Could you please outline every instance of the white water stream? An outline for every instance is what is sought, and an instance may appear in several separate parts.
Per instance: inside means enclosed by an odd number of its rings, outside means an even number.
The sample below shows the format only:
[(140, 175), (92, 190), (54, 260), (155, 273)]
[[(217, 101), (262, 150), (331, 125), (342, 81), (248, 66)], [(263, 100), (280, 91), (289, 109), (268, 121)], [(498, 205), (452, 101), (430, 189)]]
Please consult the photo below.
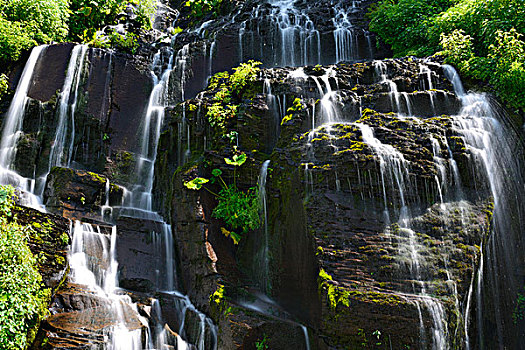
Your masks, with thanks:
[(17, 149), (17, 143), (22, 132), (23, 119), (28, 100), (28, 94), (33, 78), (35, 69), (42, 52), (48, 47), (46, 45), (33, 48), (21, 76), (13, 98), (7, 113), (4, 118), (4, 123), (0, 148), (0, 182), (3, 184), (10, 184), (23, 191), (22, 204), (30, 207), (41, 208), (41, 199), (34, 195), (36, 184), (35, 178), (25, 178), (16, 173), (13, 167), (13, 163)]

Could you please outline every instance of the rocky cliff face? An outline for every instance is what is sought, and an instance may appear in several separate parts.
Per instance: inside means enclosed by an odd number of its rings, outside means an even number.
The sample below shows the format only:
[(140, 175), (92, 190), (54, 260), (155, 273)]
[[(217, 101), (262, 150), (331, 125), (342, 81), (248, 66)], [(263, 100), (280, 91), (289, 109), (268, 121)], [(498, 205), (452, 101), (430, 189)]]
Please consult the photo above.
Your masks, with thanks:
[[(480, 258), (480, 245), (488, 236), (493, 206), (485, 175), (472, 168), (471, 157), (453, 116), (460, 111), (461, 103), (439, 64), (417, 60), (392, 60), (383, 62), (385, 74), (395, 79), (400, 91), (392, 92), (377, 62), (299, 69), (262, 70), (238, 109), (243, 112), (226, 127), (239, 133), (238, 148), (250, 155), (250, 163), (242, 172), (242, 187), (254, 185), (263, 160), (270, 159), (267, 184), (270, 295), (297, 320), (308, 325), (319, 340), (311, 341), (321, 347), (356, 348), (367, 342), (390, 343), (395, 347), (432, 347), (436, 332), (442, 332), (443, 341), (459, 348), (464, 347), (465, 309)], [(214, 266), (227, 290), (226, 304), (243, 305), (243, 292), (235, 291), (245, 285), (263, 288), (253, 277), (259, 276), (261, 267), (257, 259), (264, 229), (253, 233), (237, 248), (219, 232), (221, 224), (210, 215), (216, 201), (201, 189), (199, 198), (180, 185), (196, 174), (207, 175), (215, 167), (228, 171), (221, 160), (232, 152), (232, 145), (215, 134), (216, 130), (209, 126), (205, 111), (214, 95), (214, 91), (206, 91), (172, 113), (173, 121), (161, 138), (157, 171), (157, 188), (171, 187), (173, 200), (164, 202), (171, 210), (179, 242), (208, 240), (200, 249), (205, 264), (195, 266), (195, 245), (179, 244), (180, 255), (194, 257), (183, 261), (185, 279), (190, 293), (209, 289), (216, 277), (210, 279), (200, 266)], [(191, 150), (191, 157), (185, 157), (186, 163), (172, 174), (169, 164), (182, 164), (178, 156), (183, 153), (171, 140), (178, 139)], [(252, 327), (245, 339), (258, 330)], [(230, 317), (235, 325), (235, 312)]]
[[(89, 224), (99, 233), (88, 261), (100, 271), (110, 270), (111, 261), (103, 247), (112, 246), (112, 225), (119, 227), (113, 239), (119, 268), (118, 285), (137, 303), (123, 309), (126, 327), (145, 335), (144, 319), (162, 324), (172, 347), (180, 340), (176, 332), (200, 349), (253, 349), (264, 340), (270, 349), (440, 348), (468, 349), (479, 348), (478, 332), (488, 324), (480, 310), (481, 266), (497, 222), (493, 217), (502, 189), (521, 193), (501, 176), (489, 160), (508, 157), (508, 150), (499, 148), (495, 118), (487, 112), (484, 97), (463, 94), (448, 69), (436, 61), (410, 58), (375, 61), (389, 54), (368, 31), (364, 10), (374, 1), (274, 1), (232, 3), (228, 16), (196, 24), (181, 13), (174, 25), (190, 26), (167, 43), (157, 43), (134, 56), (88, 48), (83, 59), (72, 63), (74, 44), (47, 46), (35, 68), (12, 170), (34, 182), (49, 212)], [(53, 349), (104, 348), (117, 321), (107, 303), (87, 287), (70, 281), (57, 290), (37, 345)], [(234, 169), (223, 160), (242, 151), (249, 160), (238, 169), (237, 188), (244, 190), (257, 185), (265, 200), (261, 208), (261, 227), (248, 233), (237, 246), (223, 232), (224, 223), (211, 215), (219, 202), (210, 192), (187, 190), (182, 183), (198, 176), (210, 177), (213, 169), (221, 169), (227, 183), (235, 181)], [(210, 75), (251, 59), (261, 60), (263, 69), (228, 103), (237, 105), (237, 113), (220, 128), (207, 113), (214, 103), (229, 104), (216, 98), (217, 86), (206, 86)], [(65, 275), (65, 241), (56, 247), (32, 240), (31, 247), (50, 256), (43, 275), (54, 289)], [(67, 161), (52, 163), (63, 104), (67, 105), (65, 132)], [(152, 188), (153, 209), (133, 203), (137, 193), (148, 200), (148, 182), (143, 180), (148, 169), (154, 172)], [(64, 87), (74, 65), (73, 93), (64, 102)], [(29, 222), (42, 215), (24, 208), (19, 215)], [(62, 231), (66, 231), (67, 221), (53, 217)], [(21, 67), (10, 75), (15, 87)], [(217, 184), (209, 185), (213, 193), (221, 189)], [(189, 297), (166, 291), (175, 289)], [(156, 167), (143, 167), (149, 161)], [(214, 331), (218, 325), (217, 345)]]

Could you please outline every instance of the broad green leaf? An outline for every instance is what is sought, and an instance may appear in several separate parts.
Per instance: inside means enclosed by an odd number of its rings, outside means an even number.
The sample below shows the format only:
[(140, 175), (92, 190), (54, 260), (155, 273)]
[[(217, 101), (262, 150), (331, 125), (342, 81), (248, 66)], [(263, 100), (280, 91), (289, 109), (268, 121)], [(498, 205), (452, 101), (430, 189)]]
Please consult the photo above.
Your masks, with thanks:
[(202, 185), (208, 182), (209, 182), (209, 180), (204, 178), (198, 177), (188, 182), (185, 182), (184, 185), (187, 188), (191, 190), (200, 190), (202, 187)]
[(247, 158), (246, 154), (244, 153), (243, 153), (239, 155), (235, 155), (231, 158), (233, 158), (233, 160), (228, 158), (224, 158), (225, 162), (229, 165), (240, 166), (246, 162)]
[(221, 176), (222, 174), (222, 170), (220, 169), (215, 169), (212, 171), (212, 175), (216, 177)]

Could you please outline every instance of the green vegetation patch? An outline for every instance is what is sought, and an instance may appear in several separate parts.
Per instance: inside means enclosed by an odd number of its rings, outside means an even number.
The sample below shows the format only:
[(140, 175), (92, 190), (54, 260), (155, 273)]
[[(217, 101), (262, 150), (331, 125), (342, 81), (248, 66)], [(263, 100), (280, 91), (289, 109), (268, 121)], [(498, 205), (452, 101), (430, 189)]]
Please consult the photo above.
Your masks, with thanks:
[[(185, 187), (191, 190), (197, 190), (204, 189), (213, 195), (218, 199), (218, 203), (213, 211), (212, 216), (225, 222), (226, 227), (221, 227), (221, 232), (226, 236), (232, 238), (234, 244), (238, 244), (242, 237), (252, 230), (258, 229), (261, 224), (259, 212), (260, 210), (260, 200), (257, 186), (244, 191), (238, 189), (236, 183), (236, 169), (247, 161), (247, 157), (245, 153), (235, 154), (232, 158), (224, 158), (226, 164), (234, 166), (233, 184), (227, 184), (222, 177), (222, 170), (218, 169), (213, 170), (211, 179), (197, 177), (190, 181), (184, 183)], [(217, 183), (222, 187), (218, 194), (203, 185), (209, 183)]]
[(0, 348), (8, 350), (25, 349), (31, 344), (37, 332), (40, 321), (47, 312), (47, 308), (50, 297), (50, 290), (44, 288), (41, 276), (37, 268), (37, 262), (27, 244), (31, 228), (22, 226), (8, 219), (11, 215), (11, 209), (13, 205), (14, 189), (9, 186), (0, 186), (0, 327)]
[(520, 0), (384, 0), (373, 6), (369, 15), (371, 20), (370, 29), (378, 34), (382, 40), (391, 46), (395, 56), (399, 57), (408, 55), (425, 56), (439, 53), (445, 56), (446, 62), (457, 67), (464, 76), (489, 83), (498, 97), (514, 108), (525, 110), (525, 2)]
[(262, 63), (251, 60), (246, 63), (242, 63), (237, 67), (233, 68), (233, 72), (231, 75), (227, 72), (221, 72), (214, 75), (210, 80), (208, 90), (215, 90), (215, 94), (212, 100), (212, 104), (208, 106), (206, 115), (211, 126), (218, 129), (223, 137), (227, 137), (227, 123), (236, 117), (239, 108), (239, 104), (233, 102), (242, 100), (243, 95), (246, 91), (249, 83), (255, 81), (259, 70), (258, 66)]
[(137, 46), (137, 33), (128, 33), (121, 35), (115, 32), (100, 40), (96, 33), (109, 25), (116, 25), (126, 8), (132, 8), (139, 29), (150, 29), (152, 16), (156, 8), (156, 0), (0, 0), (0, 63), (4, 64), (18, 60), (22, 52), (40, 44), (69, 41), (90, 43), (97, 47), (114, 47), (133, 53)]

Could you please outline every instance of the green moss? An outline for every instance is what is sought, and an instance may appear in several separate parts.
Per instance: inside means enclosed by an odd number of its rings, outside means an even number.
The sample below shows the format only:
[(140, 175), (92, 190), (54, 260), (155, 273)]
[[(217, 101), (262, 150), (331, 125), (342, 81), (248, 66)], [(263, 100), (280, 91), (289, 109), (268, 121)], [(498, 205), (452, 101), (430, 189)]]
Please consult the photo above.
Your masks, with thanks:
[(384, 293), (372, 291), (360, 291), (354, 290), (352, 291), (348, 291), (350, 297), (357, 300), (365, 302), (369, 302), (381, 305), (390, 306), (396, 306), (402, 304), (407, 304), (406, 300), (399, 296), (394, 294)]

